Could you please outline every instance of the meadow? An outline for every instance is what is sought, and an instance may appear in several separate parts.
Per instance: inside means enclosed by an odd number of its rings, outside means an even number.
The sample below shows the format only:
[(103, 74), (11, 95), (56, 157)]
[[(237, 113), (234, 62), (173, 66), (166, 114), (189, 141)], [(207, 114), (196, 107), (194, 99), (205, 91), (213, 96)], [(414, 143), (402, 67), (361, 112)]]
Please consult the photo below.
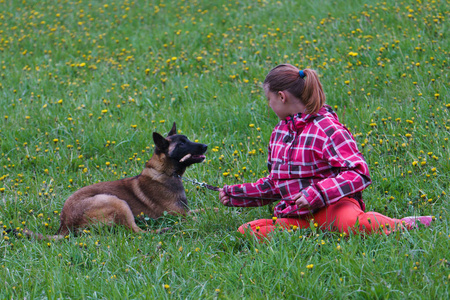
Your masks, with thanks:
[[(450, 299), (450, 260), (449, 199), (450, 173), (449, 24), (450, 4), (448, 0), (422, 1), (351, 1), (149, 0), (86, 1), (82, 0), (0, 0), (0, 253), (0, 299), (282, 299)], [(269, 109), (261, 85), (268, 70), (282, 62), (318, 71), (329, 103), (352, 132), (369, 165), (373, 183), (364, 193), (367, 209), (398, 218), (413, 215), (432, 215), (436, 218), (431, 227), (385, 235), (344, 235), (312, 228), (276, 232), (266, 244), (238, 236), (236, 229), (244, 222), (272, 216), (271, 206), (252, 208), (229, 208), (220, 206), (217, 193), (185, 182), (190, 209), (219, 207), (187, 217), (167, 216), (157, 220), (141, 219), (139, 224), (144, 230), (170, 226), (172, 231), (162, 234), (134, 234), (121, 227), (89, 229), (60, 241), (32, 241), (19, 233), (25, 228), (45, 234), (54, 234), (59, 227), (59, 214), (66, 198), (83, 185), (138, 175), (153, 152), (152, 132), (167, 133), (175, 121), (181, 134), (209, 145), (206, 162), (191, 167), (184, 176), (218, 186), (254, 181), (266, 174), (267, 144), (272, 129), (279, 120)]]

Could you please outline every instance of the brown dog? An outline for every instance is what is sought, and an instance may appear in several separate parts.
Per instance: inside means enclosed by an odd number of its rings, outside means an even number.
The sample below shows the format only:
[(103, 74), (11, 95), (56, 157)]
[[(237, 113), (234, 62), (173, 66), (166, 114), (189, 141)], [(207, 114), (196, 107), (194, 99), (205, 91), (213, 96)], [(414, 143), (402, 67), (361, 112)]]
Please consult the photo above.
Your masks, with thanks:
[[(153, 140), (155, 144), (154, 154), (146, 164), (144, 170), (137, 176), (110, 182), (103, 182), (84, 187), (74, 193), (66, 200), (60, 216), (60, 227), (56, 236), (46, 237), (54, 239), (62, 238), (71, 231), (85, 227), (90, 224), (99, 223), (108, 225), (121, 224), (135, 232), (144, 232), (136, 225), (134, 217), (143, 213), (151, 218), (161, 217), (165, 211), (171, 214), (178, 214), (185, 215), (188, 210), (186, 196), (181, 177), (189, 165), (202, 162), (205, 158), (204, 154), (207, 149), (207, 145), (190, 141), (183, 135), (176, 134), (176, 124), (173, 122), (173, 126), (166, 138), (155, 132), (153, 134)], [(41, 235), (27, 231), (26, 234), (39, 238), (45, 238)]]

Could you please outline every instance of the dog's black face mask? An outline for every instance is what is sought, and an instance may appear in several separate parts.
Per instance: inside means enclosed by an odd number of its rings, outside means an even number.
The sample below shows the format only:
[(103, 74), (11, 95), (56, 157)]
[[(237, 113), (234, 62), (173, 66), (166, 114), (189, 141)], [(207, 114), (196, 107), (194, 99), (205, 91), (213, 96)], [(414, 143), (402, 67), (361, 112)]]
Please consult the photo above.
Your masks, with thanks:
[(153, 134), (153, 139), (155, 143), (155, 153), (165, 153), (168, 157), (172, 159), (178, 164), (180, 164), (186, 167), (193, 164), (202, 162), (205, 158), (205, 153), (207, 149), (207, 145), (190, 141), (186, 136), (182, 135), (176, 134), (176, 124), (174, 123), (171, 130), (166, 138), (155, 132)]
[(169, 157), (186, 166), (193, 164), (202, 162), (205, 158), (205, 153), (207, 149), (207, 145), (190, 141), (186, 136), (182, 135), (174, 135), (167, 138), (171, 141), (169, 148)]

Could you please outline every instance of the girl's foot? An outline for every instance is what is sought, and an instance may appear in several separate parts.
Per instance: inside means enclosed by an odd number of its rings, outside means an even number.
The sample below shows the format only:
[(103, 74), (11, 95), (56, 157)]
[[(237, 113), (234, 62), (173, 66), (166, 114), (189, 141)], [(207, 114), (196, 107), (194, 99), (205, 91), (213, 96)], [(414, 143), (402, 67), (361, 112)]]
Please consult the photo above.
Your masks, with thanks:
[(426, 227), (430, 226), (431, 222), (433, 221), (433, 217), (431, 216), (409, 216), (411, 217), (406, 217), (401, 219), (402, 222), (410, 229), (414, 229), (418, 227), (418, 223), (419, 223)]

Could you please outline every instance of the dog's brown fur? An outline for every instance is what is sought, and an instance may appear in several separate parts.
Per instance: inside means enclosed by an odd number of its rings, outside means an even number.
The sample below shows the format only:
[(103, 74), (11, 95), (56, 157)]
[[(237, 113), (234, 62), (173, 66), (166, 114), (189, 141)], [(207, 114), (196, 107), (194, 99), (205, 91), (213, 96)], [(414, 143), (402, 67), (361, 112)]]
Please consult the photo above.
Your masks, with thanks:
[(183, 135), (177, 135), (175, 122), (166, 139), (154, 131), (153, 136), (155, 150), (153, 156), (146, 164), (144, 170), (137, 176), (110, 182), (103, 182), (81, 188), (69, 197), (65, 203), (60, 218), (60, 228), (55, 236), (44, 236), (28, 231), (24, 233), (37, 238), (61, 239), (71, 231), (82, 228), (94, 223), (100, 223), (108, 225), (120, 224), (135, 232), (144, 232), (136, 225), (134, 217), (143, 214), (155, 219), (161, 217), (165, 211), (171, 214), (178, 214), (185, 215), (188, 210), (186, 196), (181, 177), (184, 173), (187, 167), (194, 163), (198, 163), (204, 160), (207, 145), (191, 142)]

